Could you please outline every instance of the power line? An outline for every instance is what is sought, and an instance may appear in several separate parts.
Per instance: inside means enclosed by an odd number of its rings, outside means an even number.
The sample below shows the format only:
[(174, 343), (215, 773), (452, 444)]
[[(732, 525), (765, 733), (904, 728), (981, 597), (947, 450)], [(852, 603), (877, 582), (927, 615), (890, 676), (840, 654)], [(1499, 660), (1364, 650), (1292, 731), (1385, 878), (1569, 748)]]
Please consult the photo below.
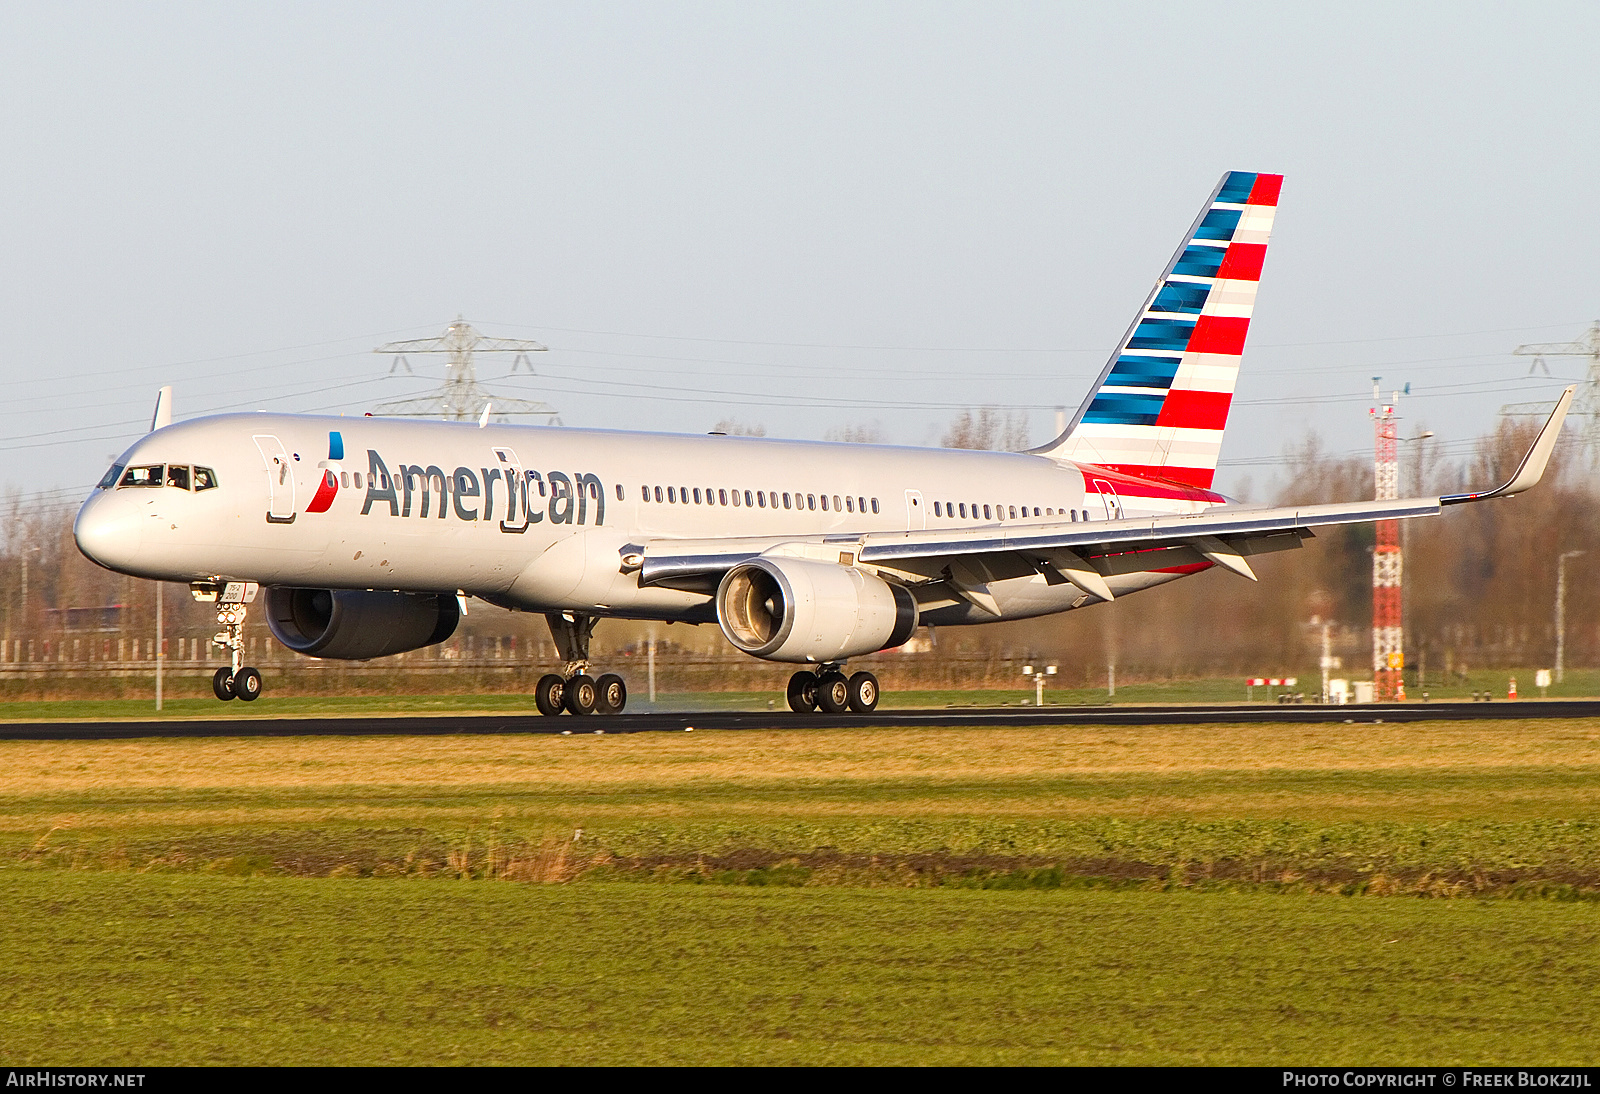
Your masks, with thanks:
[[(497, 325), (523, 329), (655, 340), (793, 348), (907, 352), (1008, 353), (1044, 354), (1051, 353), (1104, 353), (1103, 349), (1017, 348), (797, 342), (641, 333), (584, 328), (571, 328), (503, 322)], [(1295, 348), (1421, 340), (1557, 329), (1566, 324), (1544, 324), (1540, 325), (1470, 331), (1349, 339), (1263, 344), (1255, 348)]]

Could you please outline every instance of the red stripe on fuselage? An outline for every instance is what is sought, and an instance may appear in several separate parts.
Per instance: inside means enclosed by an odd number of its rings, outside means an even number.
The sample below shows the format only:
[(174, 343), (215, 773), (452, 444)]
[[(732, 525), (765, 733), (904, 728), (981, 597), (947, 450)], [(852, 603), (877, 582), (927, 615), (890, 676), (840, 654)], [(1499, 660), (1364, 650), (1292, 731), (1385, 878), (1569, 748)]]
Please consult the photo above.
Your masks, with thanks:
[(1168, 393), (1156, 423), (1158, 427), (1209, 429), (1221, 430), (1225, 426), (1231, 401), (1231, 393), (1172, 388)]
[[(1208, 560), (1167, 567), (1151, 567), (1138, 572), (1155, 573), (1188, 574), (1211, 568), (1214, 564)], [(1171, 553), (1176, 549), (1169, 547), (1140, 548), (1130, 551), (1111, 551), (1093, 555), (1092, 557), (1105, 558), (1165, 554)]]
[(1146, 572), (1168, 574), (1189, 574), (1199, 572), (1211, 568), (1214, 564), (1209, 561), (1202, 562), (1151, 570)]
[(1109, 481), (1120, 496), (1177, 499), (1215, 503), (1224, 503), (1227, 498), (1208, 490), (1215, 473), (1211, 469), (1138, 465), (1078, 465), (1084, 477), (1086, 492), (1097, 493), (1092, 481), (1097, 478)]
[(328, 510), (337, 493), (337, 479), (332, 471), (325, 471), (316, 493), (307, 508), (306, 513), (321, 513)]

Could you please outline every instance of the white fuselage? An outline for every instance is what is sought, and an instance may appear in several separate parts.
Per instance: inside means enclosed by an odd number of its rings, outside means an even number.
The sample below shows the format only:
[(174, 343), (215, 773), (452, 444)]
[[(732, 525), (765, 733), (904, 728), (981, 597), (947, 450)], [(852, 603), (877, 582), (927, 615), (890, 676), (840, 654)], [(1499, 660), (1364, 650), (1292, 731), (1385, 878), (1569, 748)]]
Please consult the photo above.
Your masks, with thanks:
[[(82, 507), (74, 529), (84, 554), (109, 568), (147, 578), (181, 581), (248, 580), (271, 586), (457, 592), (527, 611), (580, 611), (609, 616), (710, 621), (707, 591), (642, 584), (622, 559), (651, 542), (739, 537), (841, 536), (920, 529), (1056, 524), (1064, 519), (1128, 517), (1198, 511), (1208, 503), (1191, 499), (1122, 497), (1117, 503), (1086, 488), (1083, 468), (1034, 455), (707, 436), (294, 415), (240, 414), (197, 419), (158, 430), (132, 446), (117, 465), (211, 468), (217, 485), (205, 490), (133, 485), (97, 489)], [(1002, 580), (994, 589), (1008, 619), (1072, 608), (1077, 591), (1030, 576)], [(993, 621), (954, 599), (931, 622)], [(1130, 575), (1118, 589), (1145, 587), (1170, 575)]]

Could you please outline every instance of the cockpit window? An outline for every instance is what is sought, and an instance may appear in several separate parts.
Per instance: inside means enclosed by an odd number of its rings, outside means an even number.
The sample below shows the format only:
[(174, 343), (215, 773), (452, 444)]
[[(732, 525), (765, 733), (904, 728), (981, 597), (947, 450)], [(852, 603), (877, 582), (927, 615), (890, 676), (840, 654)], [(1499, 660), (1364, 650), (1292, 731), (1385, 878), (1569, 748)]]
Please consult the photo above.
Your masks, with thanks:
[(108, 488), (113, 485), (124, 487), (158, 487), (163, 485), (183, 490), (201, 491), (214, 488), (219, 484), (212, 468), (183, 465), (155, 465), (124, 468), (119, 464), (110, 469), (100, 483), (100, 488)]

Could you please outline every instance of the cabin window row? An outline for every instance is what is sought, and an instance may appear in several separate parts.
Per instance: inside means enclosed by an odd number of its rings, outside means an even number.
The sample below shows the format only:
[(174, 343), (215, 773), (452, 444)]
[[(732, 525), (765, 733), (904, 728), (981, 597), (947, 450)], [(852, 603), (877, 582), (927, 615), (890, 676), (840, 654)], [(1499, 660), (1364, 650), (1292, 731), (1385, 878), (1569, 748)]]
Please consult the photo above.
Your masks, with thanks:
[(1089, 520), (1088, 510), (1057, 509), (1052, 507), (996, 505), (942, 501), (935, 501), (933, 505), (935, 517), (961, 518), (993, 520), (998, 519), (1017, 519), (1021, 518), (1045, 516), (1066, 516), (1072, 521)]
[(773, 491), (714, 488), (692, 488), (685, 486), (645, 486), (640, 487), (643, 501), (666, 504), (685, 504), (764, 508), (809, 511), (868, 513), (876, 514), (881, 511), (877, 497), (805, 494)]

